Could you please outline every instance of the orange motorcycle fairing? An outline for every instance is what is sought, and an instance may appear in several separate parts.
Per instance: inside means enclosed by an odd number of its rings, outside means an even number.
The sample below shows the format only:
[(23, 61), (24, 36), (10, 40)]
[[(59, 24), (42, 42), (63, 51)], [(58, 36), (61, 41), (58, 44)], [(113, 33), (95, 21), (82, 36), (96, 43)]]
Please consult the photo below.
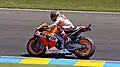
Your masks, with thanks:
[(47, 38), (41, 37), (41, 39), (45, 46), (50, 48), (55, 47), (56, 43), (57, 42), (50, 40), (45, 39)]
[(41, 32), (40, 35), (41, 40), (44, 44), (46, 47), (50, 48), (55, 47), (56, 44), (58, 40), (55, 36), (56, 36), (57, 31), (57, 27), (53, 28), (52, 28), (49, 30)]

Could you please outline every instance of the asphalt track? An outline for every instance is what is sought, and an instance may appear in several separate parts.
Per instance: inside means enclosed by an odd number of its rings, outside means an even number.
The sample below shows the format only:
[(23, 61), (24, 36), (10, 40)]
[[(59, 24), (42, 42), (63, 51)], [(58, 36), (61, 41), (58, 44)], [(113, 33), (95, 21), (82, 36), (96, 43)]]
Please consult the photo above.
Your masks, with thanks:
[[(34, 31), (37, 26), (38, 25), (45, 22), (51, 24), (51, 22), (48, 15), (49, 13), (50, 12), (46, 12), (22, 11), (10, 11), (0, 10), (0, 55), (3, 56), (19, 56), (27, 53), (25, 49), (26, 43), (31, 36), (32, 36)], [(93, 39), (94, 43), (96, 46), (96, 52), (92, 58), (90, 59), (93, 60), (120, 60), (120, 25), (120, 14), (106, 14), (88, 13), (64, 13), (69, 16), (70, 16), (70, 18), (75, 25), (84, 24), (84, 25), (91, 24), (93, 25), (92, 30), (91, 32), (86, 32), (81, 35), (87, 36)]]

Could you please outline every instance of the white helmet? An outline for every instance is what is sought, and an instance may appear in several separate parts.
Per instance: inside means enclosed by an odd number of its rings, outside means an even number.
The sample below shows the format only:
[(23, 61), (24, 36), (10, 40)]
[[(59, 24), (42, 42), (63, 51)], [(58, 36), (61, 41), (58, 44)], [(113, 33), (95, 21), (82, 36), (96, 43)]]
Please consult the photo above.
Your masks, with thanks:
[(50, 13), (50, 17), (53, 22), (55, 22), (57, 18), (60, 14), (60, 12), (55, 10)]

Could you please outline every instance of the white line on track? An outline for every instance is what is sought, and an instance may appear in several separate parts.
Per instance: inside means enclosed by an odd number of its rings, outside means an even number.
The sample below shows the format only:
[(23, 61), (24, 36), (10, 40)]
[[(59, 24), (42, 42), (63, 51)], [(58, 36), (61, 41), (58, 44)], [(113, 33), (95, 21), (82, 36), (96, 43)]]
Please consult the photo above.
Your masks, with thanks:
[[(0, 56), (0, 58), (37, 58), (35, 57), (27, 57), (15, 56)], [(106, 60), (89, 60), (92, 61), (102, 61), (115, 62), (119, 62), (120, 64), (120, 61), (116, 61)], [(81, 59), (77, 59), (75, 60), (79, 60)], [(40, 58), (39, 56), (38, 60)], [(50, 58), (53, 59), (55, 58)], [(63, 59), (63, 58), (62, 57), (62, 59)]]
[[(88, 11), (72, 11), (64, 10), (60, 10), (58, 11), (65, 12), (78, 13), (86, 13), (99, 14), (120, 14), (120, 12), (100, 12)], [(20, 9), (8, 8), (0, 8), (0, 10), (11, 11), (29, 11), (42, 12), (49, 12), (54, 10), (45, 10), (33, 9)]]

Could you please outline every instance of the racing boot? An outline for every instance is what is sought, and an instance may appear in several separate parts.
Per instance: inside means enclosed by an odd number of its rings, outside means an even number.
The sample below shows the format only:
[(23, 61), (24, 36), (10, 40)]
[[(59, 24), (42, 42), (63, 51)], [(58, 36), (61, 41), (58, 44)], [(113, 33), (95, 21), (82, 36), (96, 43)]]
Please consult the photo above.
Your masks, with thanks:
[(61, 43), (61, 48), (63, 49), (60, 49), (60, 53), (65, 53), (69, 54), (72, 53), (68, 51), (65, 47), (66, 46), (71, 42), (71, 39), (69, 38), (66, 40), (65, 41), (62, 45)]
[(72, 53), (67, 50), (67, 49), (63, 48), (65, 49), (62, 49), (58, 52), (61, 54), (70, 54)]

